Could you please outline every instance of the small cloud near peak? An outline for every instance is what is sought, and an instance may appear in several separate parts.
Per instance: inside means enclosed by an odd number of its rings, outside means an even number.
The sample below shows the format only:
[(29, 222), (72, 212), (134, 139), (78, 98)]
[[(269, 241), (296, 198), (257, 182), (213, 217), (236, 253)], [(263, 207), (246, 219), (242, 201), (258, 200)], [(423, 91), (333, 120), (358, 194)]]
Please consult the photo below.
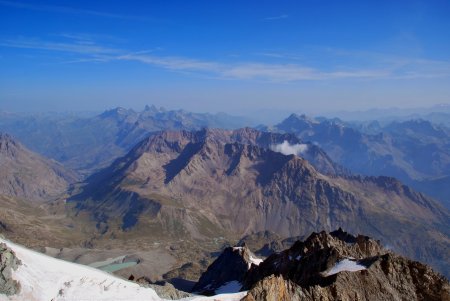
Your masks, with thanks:
[(287, 141), (285, 140), (284, 142), (279, 144), (273, 145), (269, 148), (273, 151), (281, 153), (285, 155), (296, 155), (298, 156), (306, 152), (308, 148), (308, 144), (292, 144), (292, 145)]

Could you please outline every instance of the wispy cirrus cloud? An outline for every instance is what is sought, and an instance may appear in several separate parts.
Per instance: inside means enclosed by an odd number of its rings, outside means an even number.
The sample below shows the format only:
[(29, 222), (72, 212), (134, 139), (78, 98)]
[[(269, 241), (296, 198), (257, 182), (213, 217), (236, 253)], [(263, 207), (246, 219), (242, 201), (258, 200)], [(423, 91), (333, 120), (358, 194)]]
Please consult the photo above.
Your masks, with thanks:
[(321, 71), (314, 68), (291, 64), (274, 64), (246, 62), (238, 62), (230, 64), (226, 64), (218, 62), (192, 59), (181, 57), (166, 57), (137, 54), (128, 54), (113, 58), (120, 60), (138, 61), (147, 64), (161, 67), (165, 69), (180, 71), (203, 72), (224, 79), (253, 80), (259, 80), (275, 82), (289, 82), (307, 80), (323, 80), (338, 79), (361, 78), (369, 79), (370, 78), (379, 78), (387, 76), (388, 72), (384, 70), (355, 70)]
[(302, 66), (295, 64), (275, 64), (253, 63), (245, 63), (232, 66), (223, 71), (223, 75), (227, 77), (239, 79), (257, 79), (268, 80), (276, 82), (287, 82), (307, 80), (320, 80), (343, 79), (358, 78), (362, 79), (379, 78), (387, 76), (388, 72), (384, 70), (349, 70), (327, 71), (322, 71), (315, 68)]
[(73, 14), (89, 15), (94, 16), (110, 18), (121, 19), (146, 20), (150, 19), (137, 16), (124, 15), (101, 11), (84, 9), (77, 8), (65, 6), (28, 3), (24, 2), (14, 1), (0, 0), (0, 6), (13, 7), (13, 8), (40, 11), (56, 13)]
[(164, 57), (148, 55), (136, 53), (132, 53), (115, 57), (115, 59), (119, 60), (136, 61), (165, 68), (165, 69), (176, 70), (197, 71), (214, 72), (218, 72), (222, 69), (222, 65), (218, 63), (194, 59), (179, 57)]
[(450, 62), (430, 61), (431, 60), (398, 58), (395, 62), (391, 56), (386, 62), (379, 58), (379, 63), (366, 68), (348, 67), (327, 67), (327, 69), (303, 65), (293, 60), (296, 63), (275, 63), (248, 61), (240, 61), (225, 63), (220, 61), (206, 60), (176, 56), (169, 56), (157, 55), (161, 49), (156, 49), (134, 52), (119, 48), (100, 45), (90, 38), (85, 36), (71, 35), (66, 35), (67, 42), (20, 38), (22, 39), (0, 41), (0, 46), (7, 47), (42, 50), (67, 53), (80, 56), (74, 59), (72, 55), (70, 59), (64, 63), (108, 62), (115, 61), (134, 61), (172, 71), (197, 73), (221, 79), (248, 80), (258, 80), (274, 82), (318, 81), (331, 80), (346, 80), (407, 79), (443, 77), (450, 77)]
[(99, 54), (106, 54), (119, 53), (122, 51), (118, 49), (101, 46), (90, 40), (76, 40), (68, 42), (54, 41), (47, 41), (39, 39), (19, 38), (20, 39), (15, 39), (0, 41), (0, 46), (13, 48), (34, 49), (39, 50), (58, 51), (62, 52), (84, 54), (88, 55)]
[(278, 20), (285, 19), (289, 18), (289, 15), (285, 14), (281, 14), (283, 15), (272, 16), (264, 18), (264, 20), (272, 21), (274, 20)]

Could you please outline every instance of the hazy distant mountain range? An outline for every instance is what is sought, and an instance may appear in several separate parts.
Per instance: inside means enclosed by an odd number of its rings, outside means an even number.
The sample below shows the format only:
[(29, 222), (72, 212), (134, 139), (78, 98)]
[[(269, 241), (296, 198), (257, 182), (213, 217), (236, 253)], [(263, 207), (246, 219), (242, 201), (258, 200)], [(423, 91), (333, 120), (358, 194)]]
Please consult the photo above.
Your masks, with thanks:
[[(273, 127), (259, 126), (258, 129), (296, 134), (303, 141), (318, 144), (334, 162), (354, 173), (366, 175), (383, 175), (395, 177), (418, 190), (438, 199), (450, 209), (450, 128), (446, 126), (450, 112), (447, 106), (440, 106), (441, 112), (426, 111), (420, 116), (427, 116), (436, 123), (423, 119), (407, 119), (413, 116), (401, 111), (403, 115), (394, 121), (385, 119), (380, 121), (362, 122), (346, 122), (339, 119), (313, 118), (294, 114)], [(57, 161), (85, 176), (100, 168), (106, 167), (115, 159), (122, 156), (141, 140), (160, 130), (198, 130), (204, 128), (216, 128), (233, 129), (246, 126), (250, 123), (249, 119), (222, 114), (202, 114), (183, 111), (169, 111), (151, 106), (147, 106), (142, 112), (121, 108), (116, 108), (95, 116), (55, 115), (50, 114), (30, 115), (0, 113), (0, 131), (11, 134), (32, 150)]]
[(407, 184), (442, 201), (446, 206), (450, 208), (450, 197), (448, 193), (450, 169), (450, 129), (442, 125), (437, 125), (422, 119), (417, 119), (399, 122), (393, 122), (383, 126), (376, 122), (365, 124), (348, 123), (338, 119), (315, 119), (302, 115), (293, 114), (273, 127), (260, 127), (261, 129), (285, 133), (294, 133), (304, 141), (309, 141), (318, 145), (335, 161), (355, 173), (366, 175), (383, 175), (395, 177), (403, 181)]
[(136, 112), (130, 109), (118, 108), (106, 111), (101, 114), (89, 117), (84, 116), (80, 117), (73, 114), (19, 114), (0, 112), (0, 131), (13, 135), (29, 148), (47, 157), (58, 161), (70, 168), (77, 170), (85, 175), (100, 167), (105, 167), (116, 158), (124, 154), (142, 139), (148, 136), (151, 132), (168, 129), (175, 130), (197, 130), (205, 127), (214, 128), (238, 128), (248, 125), (248, 119), (232, 116), (222, 113), (215, 114), (186, 112), (182, 110), (170, 111), (152, 106), (146, 106), (142, 112)]
[(363, 122), (377, 120), (384, 124), (396, 121), (404, 121), (414, 119), (422, 119), (427, 120), (436, 124), (443, 124), (449, 126), (450, 124), (450, 104), (442, 104), (429, 107), (408, 108), (397, 108), (397, 107), (381, 109), (374, 109), (355, 111), (338, 111), (326, 114), (326, 116), (330, 118), (337, 117), (345, 120)]
[[(84, 248), (110, 248), (110, 242), (131, 243), (147, 250), (153, 242), (233, 241), (267, 231), (281, 238), (303, 236), (315, 231), (331, 231), (341, 226), (352, 232), (369, 234), (403, 254), (428, 263), (449, 276), (450, 240), (450, 212), (417, 189), (438, 198), (444, 203), (448, 200), (448, 184), (450, 165), (450, 130), (422, 119), (388, 123), (348, 123), (338, 119), (310, 118), (294, 114), (274, 127), (242, 128), (247, 120), (226, 115), (199, 114), (146, 107), (142, 112), (117, 108), (92, 117), (60, 116), (26, 116), (2, 113), (0, 130), (11, 133), (0, 135), (0, 161), (1, 165), (0, 198), (4, 209), (0, 215), (0, 228), (13, 237), (35, 246), (75, 244)], [(173, 252), (181, 262), (201, 256), (195, 248), (182, 252), (174, 247)], [(198, 275), (199, 266), (190, 270), (193, 275)], [(168, 267), (180, 271), (186, 271), (184, 267)], [(260, 239), (269, 243), (270, 234)], [(40, 154), (33, 153), (18, 141)], [(58, 161), (45, 159), (42, 154)]]

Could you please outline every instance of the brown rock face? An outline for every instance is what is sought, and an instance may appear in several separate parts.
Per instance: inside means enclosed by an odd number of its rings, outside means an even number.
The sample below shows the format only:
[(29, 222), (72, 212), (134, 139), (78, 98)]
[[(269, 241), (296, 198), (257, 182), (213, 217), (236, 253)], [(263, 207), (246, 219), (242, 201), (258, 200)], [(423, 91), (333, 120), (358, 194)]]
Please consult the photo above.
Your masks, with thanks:
[(408, 300), (438, 301), (450, 300), (450, 284), (444, 277), (436, 273), (429, 267), (421, 263), (413, 261), (389, 252), (376, 241), (364, 236), (354, 237), (340, 230), (328, 234), (324, 232), (312, 234), (305, 242), (298, 242), (291, 248), (281, 253), (272, 255), (257, 267), (252, 268), (247, 275), (244, 289), (251, 289), (244, 300), (248, 301), (271, 300)]
[[(416, 193), (392, 178), (370, 178), (351, 176), (340, 176), (339, 172), (325, 174), (320, 172), (308, 161), (296, 155), (284, 155), (269, 149), (271, 144), (284, 142), (288, 137), (246, 129), (236, 131), (210, 130), (195, 132), (162, 132), (143, 141), (127, 155), (117, 160), (108, 168), (89, 178), (83, 192), (73, 197), (78, 209), (89, 212), (100, 224), (106, 236), (111, 226), (119, 224), (122, 231), (138, 231), (146, 236), (160, 236), (197, 239), (221, 237), (238, 238), (248, 234), (269, 230), (283, 237), (303, 236), (315, 231), (329, 231), (341, 227), (356, 233), (368, 233), (404, 254), (432, 264), (445, 272), (449, 271), (450, 243), (450, 213), (433, 201), (420, 194)], [(430, 241), (426, 244), (421, 243), (424, 236)]]
[[(446, 301), (450, 300), (450, 285), (443, 277), (436, 274), (428, 267), (417, 262), (413, 262), (398, 256), (388, 254), (381, 257), (366, 270), (355, 272), (341, 272), (336, 275), (325, 285), (318, 284), (309, 286), (295, 284), (292, 280), (286, 280), (281, 276), (269, 276), (256, 283), (243, 300), (247, 301), (272, 300), (322, 300), (326, 301), (337, 300), (373, 300), (377, 301), (392, 300), (401, 300)], [(388, 270), (382, 270), (387, 266), (394, 269)]]
[(46, 159), (30, 151), (10, 136), (9, 135), (0, 133), (0, 194), (13, 197), (18, 197), (32, 202), (48, 200), (66, 192), (69, 184), (75, 182), (78, 178), (76, 173), (65, 168), (57, 162)]
[(281, 276), (272, 275), (265, 278), (256, 284), (248, 294), (241, 301), (257, 301), (261, 300), (272, 301), (295, 301), (306, 300), (302, 296), (301, 288), (291, 281), (290, 280), (286, 280)]

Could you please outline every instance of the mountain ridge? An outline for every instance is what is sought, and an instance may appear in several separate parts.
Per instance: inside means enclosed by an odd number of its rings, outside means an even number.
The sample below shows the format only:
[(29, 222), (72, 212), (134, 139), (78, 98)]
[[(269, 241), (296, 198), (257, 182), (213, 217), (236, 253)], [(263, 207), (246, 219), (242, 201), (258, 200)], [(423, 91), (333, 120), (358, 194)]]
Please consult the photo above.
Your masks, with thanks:
[(450, 130), (444, 126), (433, 124), (427, 120), (418, 119), (396, 122), (392, 122), (382, 126), (377, 122), (366, 125), (355, 123), (349, 123), (338, 119), (310, 118), (304, 115), (292, 114), (276, 126), (265, 129), (270, 131), (295, 134), (301, 139), (307, 141), (313, 141), (326, 151), (332, 160), (354, 173), (372, 176), (390, 176), (398, 178), (416, 189), (436, 198), (449, 208), (450, 197), (440, 191), (446, 191), (446, 183), (437, 179), (447, 176), (450, 165)]
[[(105, 235), (153, 229), (147, 235), (156, 231), (179, 237), (190, 236), (195, 239), (223, 236), (233, 232), (241, 236), (269, 229), (285, 237), (300, 235), (314, 231), (342, 226), (351, 230), (376, 235), (408, 255), (429, 262), (446, 270), (444, 258), (448, 255), (448, 230), (449, 212), (438, 204), (419, 193), (414, 192), (393, 178), (326, 175), (319, 172), (306, 160), (295, 155), (286, 155), (258, 145), (257, 140), (248, 145), (236, 142), (237, 138), (231, 138), (236, 132), (220, 130), (208, 131), (204, 130), (197, 132), (163, 132), (141, 142), (128, 155), (117, 160), (108, 168), (88, 179), (86, 186), (69, 200), (75, 204), (80, 212), (89, 212), (94, 216), (103, 216), (98, 220), (103, 226)], [(431, 236), (433, 245), (421, 245), (416, 234)], [(402, 237), (401, 242), (396, 239)]]
[(69, 186), (79, 180), (79, 175), (63, 166), (59, 163), (53, 160), (49, 160), (27, 149), (18, 141), (8, 134), (0, 133), (0, 173), (1, 177), (0, 182), (0, 194), (13, 197), (19, 197), (26, 200), (42, 202), (59, 196), (65, 194)]
[(213, 114), (205, 113), (194, 113), (181, 110), (168, 110), (147, 106), (143, 111), (136, 111), (119, 107), (105, 111), (94, 116), (86, 115), (78, 116), (74, 114), (17, 114), (0, 112), (0, 131), (4, 131), (12, 134), (22, 141), (27, 147), (44, 156), (52, 158), (85, 175), (107, 166), (115, 159), (125, 154), (137, 143), (155, 131), (168, 129), (179, 130), (183, 129), (196, 130), (207, 127), (235, 128), (250, 124), (247, 119), (233, 116), (222, 113)]

